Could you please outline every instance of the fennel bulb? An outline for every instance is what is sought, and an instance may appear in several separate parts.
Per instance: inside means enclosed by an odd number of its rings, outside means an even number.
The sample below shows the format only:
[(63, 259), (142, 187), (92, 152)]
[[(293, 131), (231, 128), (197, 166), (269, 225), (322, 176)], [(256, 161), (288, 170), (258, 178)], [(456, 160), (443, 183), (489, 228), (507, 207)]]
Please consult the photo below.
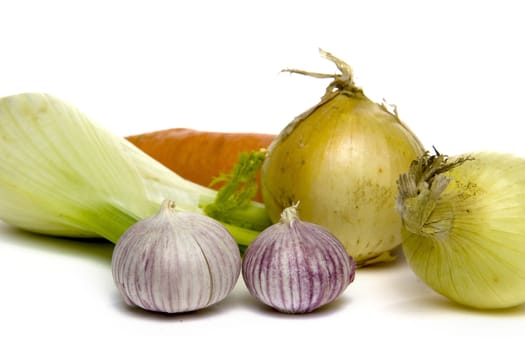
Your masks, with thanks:
[[(150, 157), (126, 140), (115, 135), (89, 118), (72, 105), (50, 95), (35, 93), (24, 93), (0, 99), (0, 153), (2, 157), (0, 164), (0, 219), (7, 223), (32, 232), (52, 235), (74, 237), (103, 237), (115, 243), (122, 234), (133, 224), (156, 213), (164, 199), (175, 201), (178, 210), (200, 213), (204, 213), (207, 206), (215, 202), (217, 191), (187, 181)], [(220, 214), (220, 219), (227, 227), (240, 245), (247, 245), (258, 233), (252, 229), (261, 229), (267, 226), (268, 221), (264, 207), (254, 202), (245, 201), (236, 206), (231, 204), (230, 198), (223, 200), (229, 208)], [(220, 208), (222, 202), (213, 205)]]

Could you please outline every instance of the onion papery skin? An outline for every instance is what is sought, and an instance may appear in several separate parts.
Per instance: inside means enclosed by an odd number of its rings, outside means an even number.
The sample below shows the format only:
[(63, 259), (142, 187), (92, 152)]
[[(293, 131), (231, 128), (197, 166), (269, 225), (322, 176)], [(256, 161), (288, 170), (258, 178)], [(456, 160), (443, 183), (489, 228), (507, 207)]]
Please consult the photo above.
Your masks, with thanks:
[(218, 222), (199, 213), (181, 212), (164, 208), (158, 214), (138, 222), (129, 228), (116, 244), (112, 259), (112, 270), (115, 283), (126, 303), (146, 310), (167, 313), (178, 313), (199, 310), (217, 303), (226, 298), (235, 285), (240, 275), (241, 263), (239, 248), (230, 233)]
[(246, 287), (252, 295), (261, 302), (281, 312), (297, 314), (311, 312), (331, 302), (341, 295), (354, 279), (355, 273), (355, 261), (347, 255), (345, 249), (333, 234), (329, 232), (323, 227), (294, 218), (289, 222), (280, 222), (262, 231), (247, 249), (243, 257), (242, 268), (242, 274)]
[(264, 201), (271, 219), (276, 222), (282, 210), (296, 201), (301, 203), (301, 219), (318, 224), (326, 228), (338, 238), (359, 266), (392, 259), (389, 252), (401, 244), (401, 220), (394, 208), (397, 191), (396, 180), (409, 166), (412, 161), (424, 153), (424, 148), (415, 135), (393, 114), (384, 107), (371, 101), (359, 90), (342, 90), (298, 118), (282, 131), (270, 146), (262, 170), (262, 190)]
[[(432, 182), (420, 183), (415, 197), (408, 195), (405, 186), (401, 189), (398, 205), (403, 221), (402, 235), (403, 239), (402, 247), (408, 263), (418, 277), (437, 292), (459, 304), (478, 309), (500, 309), (514, 307), (525, 303), (525, 160), (514, 155), (489, 152), (478, 152), (469, 155), (469, 159), (459, 165), (432, 178)], [(451, 164), (467, 156), (450, 157), (446, 162)]]

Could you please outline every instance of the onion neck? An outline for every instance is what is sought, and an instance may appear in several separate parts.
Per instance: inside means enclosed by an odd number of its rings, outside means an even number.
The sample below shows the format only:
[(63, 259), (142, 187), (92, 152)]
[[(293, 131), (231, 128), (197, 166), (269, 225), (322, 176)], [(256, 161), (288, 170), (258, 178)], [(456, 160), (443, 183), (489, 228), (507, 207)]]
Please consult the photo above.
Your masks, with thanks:
[(368, 99), (361, 88), (357, 87), (353, 79), (353, 72), (350, 65), (326, 51), (319, 49), (320, 55), (335, 64), (340, 72), (339, 74), (332, 74), (318, 73), (295, 69), (283, 69), (282, 72), (298, 74), (321, 79), (328, 78), (333, 80), (327, 87), (325, 93), (321, 98), (320, 102), (295, 118), (287, 125), (268, 147), (268, 153), (271, 153), (273, 148), (284, 140), (302, 121), (306, 119), (319, 108), (341, 94), (356, 98)]
[(316, 78), (328, 78), (333, 80), (326, 89), (325, 95), (321, 99), (320, 105), (329, 100), (339, 93), (344, 92), (349, 93), (353, 96), (355, 95), (364, 96), (362, 89), (356, 86), (353, 77), (353, 72), (351, 66), (342, 60), (336, 57), (330, 53), (320, 49), (320, 56), (334, 63), (340, 72), (339, 74), (330, 74), (310, 72), (308, 71), (296, 69), (284, 69), (283, 72), (294, 73)]
[[(454, 218), (454, 210), (451, 203), (441, 202), (443, 192), (447, 187), (451, 179), (445, 176), (444, 173), (472, 158), (468, 157), (459, 158), (452, 162), (448, 162), (448, 158), (436, 151), (436, 155), (430, 156), (428, 152), (421, 157), (413, 161), (408, 172), (400, 176), (398, 180), (398, 195), (396, 203), (396, 209), (402, 218), (403, 229), (409, 233), (435, 239), (443, 239), (449, 236)], [(439, 204), (439, 210), (435, 209)]]

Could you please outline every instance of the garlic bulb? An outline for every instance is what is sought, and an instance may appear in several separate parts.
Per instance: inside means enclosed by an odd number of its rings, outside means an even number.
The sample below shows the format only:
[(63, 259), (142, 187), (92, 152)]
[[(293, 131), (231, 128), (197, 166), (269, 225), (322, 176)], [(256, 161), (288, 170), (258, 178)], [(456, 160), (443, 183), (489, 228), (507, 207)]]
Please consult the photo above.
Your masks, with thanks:
[(411, 161), (424, 153), (424, 148), (418, 139), (396, 115), (383, 105), (376, 104), (366, 97), (363, 91), (354, 84), (351, 69), (348, 65), (330, 54), (322, 51), (323, 56), (336, 64), (340, 71), (341, 75), (325, 75), (294, 70), (290, 72), (334, 79), (319, 103), (296, 118), (286, 126), (268, 148), (268, 153), (262, 168), (261, 184), (264, 202), (273, 221), (278, 221), (282, 210), (296, 202), (301, 202), (301, 219), (324, 226), (336, 236), (359, 265), (364, 265), (392, 260), (391, 252), (401, 244), (401, 220), (394, 208), (397, 191), (396, 180), (408, 167)]
[(231, 292), (240, 275), (241, 263), (239, 248), (229, 232), (218, 222), (201, 214), (176, 211), (174, 201), (165, 200), (157, 214), (138, 222), (130, 227), (117, 242), (112, 257), (112, 269), (114, 281), (127, 304), (134, 305), (147, 310), (171, 313), (185, 312), (204, 308), (222, 300)]
[(469, 155), (448, 158), (439, 154), (431, 156), (427, 154), (411, 164), (409, 172), (400, 176), (397, 208), (402, 218), (403, 250), (409, 264), (419, 278), (439, 293), (462, 305), (483, 309), (507, 308), (525, 303), (525, 159), (506, 154), (480, 152)]
[(287, 313), (303, 313), (310, 312), (336, 299), (354, 279), (355, 271), (355, 264), (352, 258), (348, 256), (344, 247), (333, 235), (321, 226), (299, 220), (297, 213), (296, 206), (291, 206), (283, 211), (280, 222), (273, 225), (266, 229), (250, 244), (243, 257), (242, 270), (243, 279), (250, 293), (263, 303), (279, 311)]

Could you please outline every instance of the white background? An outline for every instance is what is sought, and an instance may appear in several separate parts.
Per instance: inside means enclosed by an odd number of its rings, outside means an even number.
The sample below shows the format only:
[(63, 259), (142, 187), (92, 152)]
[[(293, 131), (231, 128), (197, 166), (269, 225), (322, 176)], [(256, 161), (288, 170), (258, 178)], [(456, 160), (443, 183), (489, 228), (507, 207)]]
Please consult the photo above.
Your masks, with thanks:
[[(48, 92), (69, 101), (120, 136), (173, 127), (190, 127), (203, 130), (279, 132), (293, 117), (318, 102), (328, 81), (280, 73), (284, 67), (334, 73), (336, 68), (318, 55), (320, 47), (347, 61), (354, 69), (356, 81), (373, 100), (396, 104), (402, 120), (409, 125), (429, 149), (434, 144), (442, 153), (451, 154), (488, 149), (525, 155), (522, 124), (525, 71), (525, 11), (520, 1), (259, 1), (42, 1), (6, 0), (0, 6), (0, 96), (31, 91)], [(335, 304), (310, 315), (286, 316), (261, 307), (250, 297), (241, 280), (231, 295), (222, 303), (203, 311), (185, 315), (162, 316), (125, 307), (112, 282), (110, 264), (112, 245), (55, 239), (27, 234), (0, 223), (0, 348), (11, 349), (137, 348), (268, 348), (302, 347), (375, 348), (384, 345), (396, 348), (427, 348), (459, 345), (503, 345), (521, 336), (525, 325), (524, 307), (503, 312), (478, 312), (454, 306), (418, 281), (401, 258), (394, 264), (359, 270), (355, 281)]]

